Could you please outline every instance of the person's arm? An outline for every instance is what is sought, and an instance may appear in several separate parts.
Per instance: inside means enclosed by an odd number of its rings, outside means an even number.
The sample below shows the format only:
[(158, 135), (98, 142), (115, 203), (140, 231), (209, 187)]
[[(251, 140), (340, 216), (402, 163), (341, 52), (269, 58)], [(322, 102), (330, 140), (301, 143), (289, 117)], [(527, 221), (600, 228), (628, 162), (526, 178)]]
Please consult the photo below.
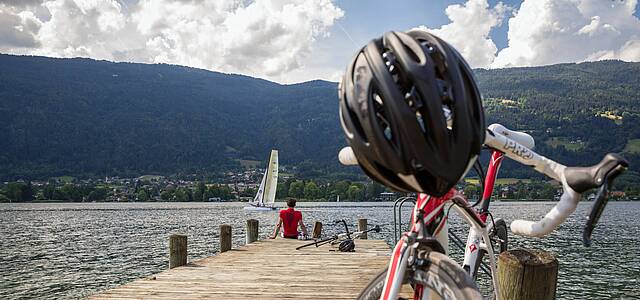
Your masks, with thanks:
[(279, 220), (274, 230), (274, 231), (273, 235), (268, 238), (272, 239), (275, 239), (277, 236), (280, 230), (280, 228), (282, 224), (282, 218), (279, 218)]
[(299, 220), (299, 225), (305, 237), (309, 237), (308, 236), (307, 230), (304, 224), (302, 219)]

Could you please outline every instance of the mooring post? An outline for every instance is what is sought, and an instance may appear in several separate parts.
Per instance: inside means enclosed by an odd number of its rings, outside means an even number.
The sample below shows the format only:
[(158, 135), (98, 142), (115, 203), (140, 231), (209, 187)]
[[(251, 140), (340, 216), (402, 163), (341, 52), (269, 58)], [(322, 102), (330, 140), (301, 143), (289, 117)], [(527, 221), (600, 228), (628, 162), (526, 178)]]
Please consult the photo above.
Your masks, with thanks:
[(220, 226), (220, 253), (225, 252), (232, 249), (232, 228), (230, 225), (224, 224)]
[(185, 265), (187, 264), (187, 235), (173, 234), (169, 238), (169, 269)]
[(246, 244), (249, 244), (254, 242), (258, 240), (259, 225), (259, 221), (254, 219), (248, 219), (246, 225)]
[(508, 299), (519, 300), (523, 299), (544, 300), (555, 299), (557, 282), (558, 268), (558, 260), (550, 253), (542, 250), (520, 249), (516, 249), (503, 252), (499, 255), (498, 262), (498, 282), (500, 299)]
[(323, 226), (321, 222), (319, 221), (315, 221), (313, 229), (312, 237), (313, 239), (317, 239), (321, 237), (322, 227)]
[[(367, 223), (368, 223), (367, 219), (361, 218), (362, 219), (358, 219), (358, 231), (366, 231), (367, 229)], [(362, 239), (367, 239), (367, 233), (363, 233), (360, 237)]]

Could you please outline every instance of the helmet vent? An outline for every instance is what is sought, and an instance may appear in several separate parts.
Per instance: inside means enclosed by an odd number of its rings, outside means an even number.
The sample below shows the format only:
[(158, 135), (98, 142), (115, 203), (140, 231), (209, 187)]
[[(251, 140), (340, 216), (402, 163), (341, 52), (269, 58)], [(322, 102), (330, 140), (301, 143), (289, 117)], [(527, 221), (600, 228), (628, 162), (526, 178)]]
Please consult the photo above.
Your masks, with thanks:
[(437, 50), (439, 49), (426, 40), (420, 40), (420, 44), (426, 49), (426, 52), (431, 58), (434, 62), (436, 66), (436, 69), (440, 76), (446, 72), (447, 68), (444, 63), (445, 59), (440, 51)]
[(419, 41), (421, 45), (425, 48), (427, 54), (432, 55), (435, 53), (436, 53), (437, 49), (431, 45), (428, 41), (420, 39)]
[(361, 139), (366, 143), (368, 143), (367, 137), (364, 131), (360, 122), (356, 121), (355, 120), (359, 120), (357, 114), (356, 116), (355, 112), (350, 109), (346, 109), (350, 119), (355, 121), (353, 123), (356, 132)]
[(424, 104), (422, 100), (416, 90), (415, 86), (411, 86), (411, 87), (408, 92), (405, 93), (404, 98), (407, 103), (413, 111), (416, 111), (422, 108)]
[(442, 110), (443, 110), (443, 114), (447, 125), (448, 130), (452, 130), (453, 124), (453, 113), (451, 109), (446, 105), (443, 105)]
[(426, 128), (424, 122), (424, 120), (420, 112), (417, 111), (416, 114), (416, 119), (423, 133), (426, 133)]
[(451, 94), (451, 89), (449, 83), (448, 84), (445, 80), (437, 79), (438, 92), (442, 100), (442, 102), (448, 104), (453, 102), (453, 98)]
[(391, 74), (395, 74), (397, 70), (397, 67), (395, 66), (396, 62), (396, 58), (394, 54), (388, 50), (382, 54), (382, 56), (388, 69)]
[(388, 141), (392, 141), (393, 137), (390, 124), (386, 116), (384, 108), (384, 103), (382, 98), (377, 92), (373, 92), (373, 97), (374, 101), (373, 102), (374, 110), (378, 124), (382, 129), (384, 136)]

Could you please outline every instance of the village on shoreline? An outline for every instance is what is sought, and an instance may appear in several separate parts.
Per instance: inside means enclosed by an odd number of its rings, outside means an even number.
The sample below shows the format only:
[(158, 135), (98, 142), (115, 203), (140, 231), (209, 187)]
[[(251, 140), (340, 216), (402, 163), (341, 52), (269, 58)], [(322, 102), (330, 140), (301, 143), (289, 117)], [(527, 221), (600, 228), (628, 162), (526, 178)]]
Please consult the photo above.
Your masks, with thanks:
[[(240, 171), (227, 172), (223, 178), (213, 181), (179, 178), (169, 176), (149, 175), (132, 178), (108, 177), (97, 179), (79, 179), (67, 176), (53, 178), (46, 181), (28, 181), (22, 180), (0, 183), (0, 202), (177, 202), (227, 202), (234, 201), (247, 202), (254, 199), (262, 174), (257, 168)], [(298, 179), (287, 173), (281, 173), (277, 189), (276, 198), (281, 200), (292, 196), (302, 201), (323, 202), (349, 201), (361, 202), (392, 201), (406, 194), (396, 193), (373, 181), (325, 180)], [(492, 199), (504, 201), (556, 201), (561, 194), (561, 186), (551, 181), (507, 178), (497, 180)], [(475, 178), (468, 178), (458, 186), (470, 200), (477, 199), (481, 192), (479, 179)], [(632, 201), (640, 199), (640, 195), (613, 190), (610, 194), (610, 200)], [(583, 197), (589, 201), (594, 195), (590, 192)]]

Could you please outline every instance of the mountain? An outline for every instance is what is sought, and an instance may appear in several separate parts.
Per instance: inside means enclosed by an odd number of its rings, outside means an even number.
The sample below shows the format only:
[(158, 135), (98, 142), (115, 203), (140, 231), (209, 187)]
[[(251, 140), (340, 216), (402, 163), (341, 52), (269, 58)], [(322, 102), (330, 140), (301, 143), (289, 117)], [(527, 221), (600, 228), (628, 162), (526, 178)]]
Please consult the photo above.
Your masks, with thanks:
[(131, 175), (154, 173), (197, 172), (203, 170), (221, 170), (233, 165), (233, 158), (264, 160), (272, 148), (279, 149), (283, 164), (297, 163), (309, 158), (319, 161), (331, 161), (344, 141), (335, 117), (337, 113), (336, 84), (320, 81), (296, 85), (283, 85), (244, 76), (224, 74), (179, 66), (118, 63), (85, 59), (62, 59), (0, 55), (0, 178), (11, 179), (23, 177), (36, 178), (69, 174), (86, 176)]
[[(291, 85), (284, 85), (245, 76), (226, 74), (179, 66), (117, 63), (87, 59), (69, 59), (0, 55), (0, 180), (48, 178), (52, 176), (73, 175), (81, 177), (113, 175), (132, 176), (143, 174), (185, 174), (222, 171), (237, 167), (239, 159), (264, 160), (271, 149), (280, 149), (281, 164), (298, 167), (297, 172), (310, 176), (343, 171), (336, 161), (336, 152), (345, 144), (337, 117), (337, 85), (331, 82), (314, 81)], [(476, 70), (489, 120), (530, 132), (536, 139), (538, 152), (565, 163), (582, 164), (597, 162), (606, 151), (624, 152), (633, 162), (640, 154), (640, 75), (640, 63), (605, 61), (579, 64), (565, 64), (531, 68)], [(504, 176), (530, 176), (531, 170), (505, 165)]]
[[(606, 152), (621, 152), (630, 161), (632, 169), (638, 170), (638, 165), (634, 163), (640, 156), (640, 63), (633, 63), (617, 61), (600, 61), (576, 64), (562, 64), (538, 67), (485, 70), (474, 70), (484, 98), (485, 111), (488, 117), (488, 123), (498, 122), (510, 128), (516, 128), (530, 133), (536, 140), (535, 151), (567, 165), (584, 165), (598, 163)], [(511, 176), (520, 177), (526, 176), (532, 171), (517, 167), (513, 161), (504, 165)]]

